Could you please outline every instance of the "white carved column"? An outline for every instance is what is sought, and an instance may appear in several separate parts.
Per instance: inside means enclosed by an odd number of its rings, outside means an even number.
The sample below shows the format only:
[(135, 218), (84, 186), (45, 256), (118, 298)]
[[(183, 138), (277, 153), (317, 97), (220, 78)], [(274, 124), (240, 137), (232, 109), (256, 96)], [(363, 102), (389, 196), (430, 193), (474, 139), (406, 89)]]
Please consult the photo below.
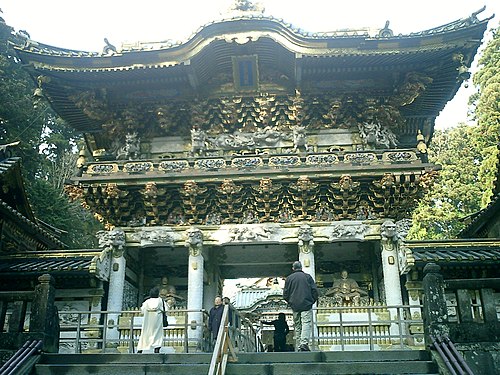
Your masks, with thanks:
[[(389, 306), (402, 305), (402, 297), (400, 277), (399, 264), (397, 256), (398, 238), (396, 224), (391, 220), (386, 220), (381, 226), (381, 255), (384, 279), (384, 287), (386, 303)], [(394, 323), (395, 324), (391, 324), (391, 335), (398, 335), (399, 331), (399, 325)], [(390, 308), (391, 320), (396, 320), (398, 317), (398, 310), (395, 308)], [(403, 319), (402, 310), (399, 310), (400, 315), (400, 319)]]
[(312, 228), (308, 225), (303, 225), (299, 228), (298, 235), (299, 261), (301, 262), (303, 267), (302, 270), (306, 273), (310, 274), (315, 281), (315, 269), (314, 246), (313, 235)]
[(188, 310), (192, 310), (188, 314), (188, 320), (194, 329), (188, 328), (188, 338), (191, 343), (201, 343), (203, 328), (202, 330), (203, 318), (203, 314), (200, 312), (203, 307), (203, 286), (204, 264), (204, 260), (202, 252), (203, 248), (203, 235), (200, 229), (195, 228), (191, 228), (187, 233), (186, 245), (189, 251), (188, 272), (188, 293), (187, 306)]
[(114, 312), (107, 315), (108, 328), (106, 333), (108, 340), (115, 340), (119, 339), (118, 324), (119, 313), (122, 309), (126, 267), (125, 252), (125, 233), (119, 229), (115, 229), (109, 232), (101, 231), (97, 233), (99, 240), (99, 246), (103, 248), (102, 254), (102, 258), (111, 254), (111, 265), (110, 269), (108, 293), (107, 310)]

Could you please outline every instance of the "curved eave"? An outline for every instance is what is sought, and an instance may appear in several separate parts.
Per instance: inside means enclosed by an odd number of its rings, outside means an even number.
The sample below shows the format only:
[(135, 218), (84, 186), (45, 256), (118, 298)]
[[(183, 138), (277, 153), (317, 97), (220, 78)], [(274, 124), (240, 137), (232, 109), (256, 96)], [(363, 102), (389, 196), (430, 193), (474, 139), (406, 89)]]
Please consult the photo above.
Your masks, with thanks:
[(443, 267), (450, 266), (479, 265), (497, 266), (500, 261), (500, 241), (496, 239), (489, 240), (487, 239), (479, 240), (453, 240), (441, 241), (437, 240), (425, 241), (410, 241), (405, 244), (412, 252), (415, 259), (415, 263), (417, 267), (422, 268), (428, 263), (436, 263)]
[(43, 244), (49, 248), (60, 248), (65, 247), (65, 244), (49, 233), (43, 229), (37, 224), (30, 220), (1, 200), (0, 201), (0, 213), (4, 220), (10, 220), (18, 224), (23, 230), (34, 238), (38, 241)]
[(21, 158), (17, 157), (12, 157), (0, 161), (0, 181), (8, 193), (0, 194), (0, 200), (4, 204), (9, 205), (14, 211), (18, 212), (31, 221), (35, 221), (35, 218), (30, 205), (26, 194), (20, 166)]
[(189, 40), (181, 45), (149, 50), (124, 50), (114, 55), (102, 55), (79, 51), (64, 50), (36, 43), (29, 43), (24, 47), (14, 47), (25, 64), (36, 64), (47, 68), (76, 70), (117, 69), (139, 69), (156, 66), (174, 66), (190, 60), (204, 49), (215, 41), (222, 40), (230, 44), (244, 45), (249, 42), (254, 42), (262, 38), (270, 38), (294, 54), (306, 56), (343, 56), (351, 54), (371, 54), (375, 51), (381, 52), (411, 49), (427, 49), (438, 46), (474, 41), (478, 46), (487, 26), (488, 19), (460, 27), (438, 28), (436, 32), (419, 33), (383, 38), (374, 38), (367, 35), (337, 34), (332, 36), (310, 37), (296, 33), (279, 21), (272, 19), (246, 19), (242, 18), (217, 22), (204, 27)]
[(27, 252), (9, 255), (0, 257), (0, 276), (5, 277), (11, 275), (17, 277), (24, 275), (36, 275), (46, 273), (51, 273), (52, 275), (69, 276), (92, 276), (92, 263), (96, 257), (100, 255), (100, 250), (91, 249), (87, 250), (63, 250), (43, 251)]
[(498, 213), (500, 209), (500, 194), (496, 194), (492, 199), (488, 206), (482, 210), (478, 212), (472, 221), (459, 233), (459, 237), (464, 238), (468, 238), (483, 237), (487, 236), (487, 232), (490, 227), (496, 223), (495, 217), (498, 217)]
[(463, 55), (463, 64), (469, 67), (481, 42), (488, 20), (470, 23), (457, 21), (433, 30), (404, 36), (377, 38), (348, 32), (317, 36), (300, 34), (278, 20), (262, 18), (247, 19), (241, 18), (212, 23), (204, 27), (184, 44), (153, 49), (131, 50), (108, 56), (75, 51), (67, 51), (30, 42), (24, 47), (16, 47), (18, 55), (34, 77), (47, 76), (51, 81), (43, 85), (44, 93), (51, 103), (55, 111), (77, 130), (88, 132), (100, 131), (100, 124), (86, 116), (69, 98), (74, 92), (103, 88), (115, 90), (115, 100), (150, 100), (131, 94), (124, 98), (122, 93), (140, 93), (151, 89), (168, 90), (168, 99), (204, 95), (214, 87), (228, 83), (226, 75), (232, 71), (233, 56), (257, 55), (261, 73), (278, 71), (280, 76), (288, 80), (283, 84), (290, 93), (297, 87), (303, 93), (325, 91), (343, 92), (337, 87), (320, 88), (323, 82), (330, 81), (360, 82), (374, 78), (373, 93), (382, 97), (390, 97), (397, 79), (401, 80), (408, 71), (431, 71), (433, 82), (417, 100), (402, 109), (403, 116), (419, 118), (418, 129), (426, 121), (434, 119), (459, 89), (461, 82), (456, 80), (458, 63), (452, 57), (457, 54)]

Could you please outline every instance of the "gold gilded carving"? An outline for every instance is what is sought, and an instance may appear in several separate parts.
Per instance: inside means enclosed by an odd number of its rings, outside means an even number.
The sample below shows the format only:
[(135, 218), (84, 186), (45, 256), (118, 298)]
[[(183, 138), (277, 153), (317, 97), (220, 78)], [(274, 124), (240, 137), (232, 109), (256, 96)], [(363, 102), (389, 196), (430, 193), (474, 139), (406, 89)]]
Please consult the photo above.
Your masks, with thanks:
[(361, 302), (361, 296), (365, 296), (369, 293), (365, 290), (360, 288), (357, 282), (353, 279), (348, 277), (348, 273), (346, 269), (341, 272), (341, 278), (335, 280), (331, 288), (326, 292), (325, 296), (329, 297), (333, 297), (335, 305), (340, 306), (345, 306), (350, 305), (359, 306)]
[(143, 198), (143, 202), (145, 210), (146, 218), (147, 222), (151, 225), (155, 225), (160, 224), (165, 217), (165, 213), (169, 211), (173, 204), (169, 194), (166, 194), (168, 189), (162, 188), (158, 188), (155, 182), (148, 182), (143, 189), (139, 191)]
[[(280, 197), (282, 192), (282, 184), (275, 184), (268, 178), (262, 178), (260, 181), (259, 186), (251, 185), (254, 201), (254, 208), (259, 214), (259, 222), (275, 221), (275, 215), (279, 210)], [(250, 209), (247, 213), (251, 213)]]
[(205, 193), (207, 192), (207, 187), (200, 187), (195, 181), (191, 180), (186, 182), (180, 190), (180, 193), (183, 198), (184, 214), (188, 216), (188, 222), (192, 224), (201, 222), (200, 218), (206, 216), (207, 212), (206, 201), (207, 197)]
[(428, 189), (432, 186), (439, 175), (439, 173), (440, 172), (432, 170), (434, 171), (430, 171), (423, 174), (418, 181), (418, 184), (423, 188), (427, 190)]
[(400, 175), (396, 176), (390, 173), (386, 173), (379, 181), (373, 181), (370, 187), (370, 194), (368, 197), (375, 209), (381, 217), (405, 217), (409, 209), (415, 205), (419, 188), (418, 183), (413, 175)]
[(107, 103), (107, 93), (105, 89), (97, 91), (84, 91), (73, 95), (68, 98), (73, 101), (77, 107), (81, 109), (85, 115), (94, 120), (105, 122), (111, 120), (110, 109)]
[(242, 202), (244, 197), (242, 193), (243, 187), (235, 184), (233, 180), (229, 179), (225, 179), (220, 186), (216, 188), (217, 193), (217, 197), (219, 204), (219, 208), (221, 212), (225, 217), (222, 221), (224, 223), (234, 223), (238, 221), (238, 217), (240, 217), (244, 209)]
[(404, 80), (401, 85), (397, 88), (395, 96), (391, 99), (391, 103), (396, 106), (405, 106), (413, 103), (415, 99), (423, 93), (429, 84), (433, 82), (432, 78), (421, 73), (415, 72), (410, 72), (406, 74), (406, 75)]
[(300, 220), (311, 220), (315, 212), (320, 200), (318, 196), (318, 184), (313, 182), (306, 176), (301, 176), (296, 182), (289, 185), (289, 191), (292, 198), (288, 201), (292, 206), (294, 211), (298, 213), (297, 218)]
[(342, 175), (340, 178), (338, 183), (330, 183), (329, 189), (331, 196), (329, 200), (336, 211), (339, 212), (339, 217), (345, 219), (355, 219), (357, 215), (357, 207), (360, 200), (360, 183), (353, 181), (351, 175)]
[(82, 199), (84, 195), (84, 192), (82, 187), (73, 185), (65, 185), (64, 187), (64, 191), (69, 198), (71, 202)]
[(125, 190), (120, 190), (117, 185), (116, 183), (107, 183), (102, 191), (102, 195), (106, 198), (109, 199), (113, 199), (122, 198), (128, 195), (129, 192)]

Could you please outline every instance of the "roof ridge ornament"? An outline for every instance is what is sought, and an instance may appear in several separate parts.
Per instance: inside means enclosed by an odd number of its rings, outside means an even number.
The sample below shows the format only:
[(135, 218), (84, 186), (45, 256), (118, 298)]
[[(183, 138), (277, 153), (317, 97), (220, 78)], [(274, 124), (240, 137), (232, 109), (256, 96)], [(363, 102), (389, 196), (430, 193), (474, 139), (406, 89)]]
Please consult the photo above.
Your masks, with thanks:
[(378, 36), (382, 38), (389, 38), (394, 36), (394, 35), (393, 31), (389, 28), (389, 24), (390, 22), (388, 19), (385, 24), (384, 28), (380, 29)]
[(221, 13), (222, 16), (227, 17), (225, 16), (232, 17), (239, 17), (251, 15), (262, 15), (265, 10), (264, 6), (259, 2), (255, 2), (248, 0), (234, 0), (233, 4), (230, 6), (226, 12)]
[(107, 56), (116, 54), (117, 53), (118, 53), (117, 49), (114, 45), (109, 42), (107, 38), (104, 38), (104, 41), (105, 45), (102, 52), (103, 55), (107, 55)]

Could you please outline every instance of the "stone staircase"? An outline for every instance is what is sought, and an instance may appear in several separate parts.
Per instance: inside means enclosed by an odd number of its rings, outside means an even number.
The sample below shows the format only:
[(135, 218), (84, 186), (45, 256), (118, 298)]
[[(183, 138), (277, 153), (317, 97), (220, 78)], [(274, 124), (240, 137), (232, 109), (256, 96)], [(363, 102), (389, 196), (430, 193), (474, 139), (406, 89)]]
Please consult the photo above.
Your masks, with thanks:
[[(430, 353), (423, 351), (379, 351), (375, 352), (346, 351), (342, 352), (256, 353), (238, 353), (238, 362), (227, 364), (226, 375), (295, 375), (306, 374), (310, 375), (337, 374), (438, 374), (437, 366), (431, 359)], [(172, 353), (174, 354), (43, 354), (33, 370), (32, 374), (44, 375), (71, 374), (141, 375), (171, 374), (180, 375), (204, 375), (208, 373), (211, 354), (199, 354)]]

